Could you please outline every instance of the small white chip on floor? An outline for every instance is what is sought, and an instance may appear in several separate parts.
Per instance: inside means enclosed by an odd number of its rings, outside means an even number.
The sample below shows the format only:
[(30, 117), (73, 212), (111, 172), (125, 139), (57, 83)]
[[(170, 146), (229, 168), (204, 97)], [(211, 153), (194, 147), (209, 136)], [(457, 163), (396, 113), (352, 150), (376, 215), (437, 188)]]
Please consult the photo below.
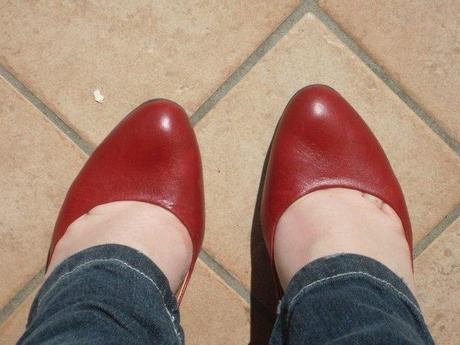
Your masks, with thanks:
[(101, 103), (104, 101), (104, 96), (102, 95), (100, 90), (99, 89), (95, 89), (97, 90), (94, 90), (93, 94), (96, 102)]

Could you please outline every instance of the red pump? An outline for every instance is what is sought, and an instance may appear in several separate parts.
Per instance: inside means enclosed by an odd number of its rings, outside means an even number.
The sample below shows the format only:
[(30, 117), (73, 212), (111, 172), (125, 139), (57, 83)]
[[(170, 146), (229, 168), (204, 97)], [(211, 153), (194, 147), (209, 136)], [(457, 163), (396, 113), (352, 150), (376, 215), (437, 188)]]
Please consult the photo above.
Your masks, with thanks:
[(264, 185), (261, 208), (261, 221), (263, 232), (280, 298), (282, 294), (274, 261), (274, 242), (276, 226), (284, 211), (299, 198), (317, 190), (336, 187), (355, 189), (376, 196), (392, 207), (401, 219), (406, 238), (412, 251), (412, 234), (410, 220), (402, 191), (396, 177), (382, 148), (369, 128), (355, 110), (334, 89), (321, 85), (312, 85), (302, 89), (295, 94), (287, 105), (274, 135)]
[(185, 291), (201, 248), (204, 234), (204, 197), (201, 158), (196, 138), (185, 111), (174, 102), (159, 99), (146, 102), (133, 111), (111, 132), (90, 157), (70, 187), (56, 223), (49, 251), (48, 263), (58, 242), (72, 222), (98, 205), (121, 200), (142, 201), (160, 206), (172, 212), (188, 229), (193, 245), (193, 253), (191, 266), (178, 294), (179, 303)]

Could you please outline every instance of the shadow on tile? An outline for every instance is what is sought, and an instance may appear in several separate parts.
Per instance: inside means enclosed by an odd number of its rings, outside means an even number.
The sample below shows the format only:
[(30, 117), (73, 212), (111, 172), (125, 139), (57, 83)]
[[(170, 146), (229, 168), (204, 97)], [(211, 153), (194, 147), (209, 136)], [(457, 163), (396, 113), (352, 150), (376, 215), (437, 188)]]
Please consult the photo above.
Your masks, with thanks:
[(257, 199), (254, 211), (251, 233), (251, 276), (250, 327), (250, 345), (264, 345), (268, 343), (275, 319), (276, 315), (277, 299), (275, 293), (275, 286), (271, 271), (270, 262), (268, 254), (263, 237), (260, 221), (260, 206), (262, 197), (262, 193), (271, 145), (269, 145), (264, 163), (258, 190)]

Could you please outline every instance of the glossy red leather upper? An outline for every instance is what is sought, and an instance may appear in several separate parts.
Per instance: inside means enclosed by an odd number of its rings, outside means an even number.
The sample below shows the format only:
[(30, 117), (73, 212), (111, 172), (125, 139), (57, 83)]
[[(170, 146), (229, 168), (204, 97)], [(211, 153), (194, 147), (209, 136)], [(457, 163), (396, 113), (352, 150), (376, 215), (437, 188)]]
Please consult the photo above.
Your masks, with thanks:
[(261, 208), (261, 222), (273, 269), (276, 277), (276, 271), (274, 263), (274, 238), (276, 226), (282, 214), (294, 201), (307, 194), (316, 190), (334, 187), (350, 188), (374, 195), (388, 204), (394, 209), (401, 219), (409, 245), (412, 251), (412, 235), (410, 222), (402, 191), (385, 154), (379, 143), (366, 124), (358, 114), (335, 90), (323, 85), (312, 85), (301, 90), (294, 95), (287, 106), (278, 125), (273, 140), (265, 180)]
[(72, 222), (98, 205), (121, 200), (143, 201), (160, 206), (174, 213), (189, 231), (193, 246), (192, 265), (183, 286), (179, 292), (179, 301), (183, 294), (202, 244), (204, 232), (204, 200), (202, 170), (199, 150), (195, 135), (185, 111), (174, 102), (159, 99), (146, 102), (132, 112), (111, 132), (90, 157), (70, 187), (56, 223), (48, 258), (52, 255), (56, 244)]

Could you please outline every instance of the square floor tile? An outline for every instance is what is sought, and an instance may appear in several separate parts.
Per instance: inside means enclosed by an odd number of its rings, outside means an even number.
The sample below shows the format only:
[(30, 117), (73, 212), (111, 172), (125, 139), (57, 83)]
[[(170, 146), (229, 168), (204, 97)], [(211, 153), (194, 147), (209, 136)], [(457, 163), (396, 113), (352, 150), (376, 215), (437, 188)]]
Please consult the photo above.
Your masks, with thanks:
[(436, 344), (456, 344), (460, 338), (459, 318), (460, 312), (460, 292), (459, 288), (460, 282), (460, 219), (456, 219), (458, 220), (453, 224), (438, 238), (415, 260), (415, 264), (417, 295), (418, 300), (425, 315), (425, 319), (435, 340)]
[(443, 125), (456, 139), (460, 142), (460, 99), (457, 94), (460, 89), (460, 2), (452, 0), (430, 1), (405, 0), (381, 1), (354, 0), (350, 1), (334, 0), (321, 0), (321, 5), (327, 13), (371, 55), (414, 99)]
[[(181, 104), (191, 115), (296, 7), (300, 0), (236, 1), (183, 0), (179, 1), (165, 1), (131, 0), (127, 1), (54, 1), (50, 3), (15, 1), (3, 2), (0, 8), (0, 62), (61, 117), (91, 143), (97, 143), (135, 106), (151, 98), (169, 98)], [(104, 97), (103, 103), (96, 102), (92, 93), (98, 89)]]
[(450, 212), (460, 201), (460, 159), (377, 77), (312, 14), (307, 14), (206, 116), (196, 127), (203, 158), (206, 191), (207, 229), (204, 246), (210, 255), (222, 264), (248, 288), (251, 284), (251, 264), (253, 269), (252, 285), (260, 284), (253, 278), (259, 274), (266, 282), (271, 273), (258, 262), (263, 250), (257, 219), (253, 219), (257, 193), (265, 156), (278, 119), (289, 99), (297, 90), (306, 85), (317, 83), (327, 84), (337, 89), (355, 108), (362, 116), (374, 132), (385, 149), (404, 190), (413, 224), (415, 244)]
[(0, 249), (0, 308), (16, 295), (18, 291), (44, 267), (51, 234), (58, 211), (69, 186), (85, 159), (85, 155), (66, 137), (25, 99), (0, 78), (0, 150), (0, 189), (2, 197), (2, 206), (0, 210)]

